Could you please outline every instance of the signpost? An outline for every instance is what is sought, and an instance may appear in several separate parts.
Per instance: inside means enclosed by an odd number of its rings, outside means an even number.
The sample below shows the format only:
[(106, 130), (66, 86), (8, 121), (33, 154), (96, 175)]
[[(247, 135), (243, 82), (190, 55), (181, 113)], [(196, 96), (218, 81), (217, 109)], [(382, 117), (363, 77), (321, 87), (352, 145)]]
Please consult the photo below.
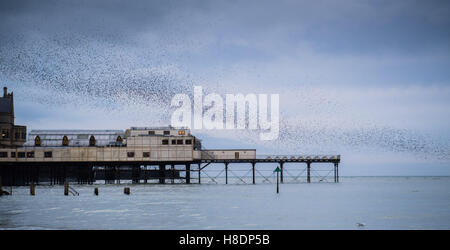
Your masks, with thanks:
[(277, 193), (279, 193), (279, 172), (281, 172), (280, 168), (277, 166), (277, 168), (273, 171), (276, 172), (277, 176)]

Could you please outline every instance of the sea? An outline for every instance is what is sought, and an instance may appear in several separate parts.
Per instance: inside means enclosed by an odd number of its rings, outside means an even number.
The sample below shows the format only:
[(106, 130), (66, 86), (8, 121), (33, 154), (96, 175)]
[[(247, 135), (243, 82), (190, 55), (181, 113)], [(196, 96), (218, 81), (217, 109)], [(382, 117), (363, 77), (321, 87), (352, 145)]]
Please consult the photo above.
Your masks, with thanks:
[[(251, 184), (240, 183), (234, 180), (227, 184), (219, 183), (189, 184), (115, 184), (71, 185), (80, 195), (63, 196), (63, 186), (37, 185), (35, 197), (30, 195), (29, 187), (12, 187), (12, 195), (0, 197), (0, 229), (16, 230), (27, 229), (55, 229), (59, 230), (80, 229), (193, 229), (201, 230), (212, 229), (349, 229), (363, 230), (384, 229), (450, 229), (450, 177), (341, 177), (339, 183), (328, 182), (304, 183), (281, 183), (279, 193), (276, 193), (276, 182)], [(123, 191), (124, 187), (130, 187), (131, 195), (125, 195)], [(94, 195), (94, 190), (97, 186), (99, 192), (98, 196)], [(10, 187), (2, 187), (8, 191)]]

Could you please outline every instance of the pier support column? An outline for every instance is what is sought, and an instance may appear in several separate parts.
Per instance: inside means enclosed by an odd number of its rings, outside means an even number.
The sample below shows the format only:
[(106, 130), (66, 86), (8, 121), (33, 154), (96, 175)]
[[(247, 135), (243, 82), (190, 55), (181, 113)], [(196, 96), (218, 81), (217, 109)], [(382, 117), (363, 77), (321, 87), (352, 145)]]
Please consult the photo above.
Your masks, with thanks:
[(120, 184), (120, 178), (121, 180), (120, 173), (120, 166), (116, 166), (116, 179), (118, 184)]
[(190, 164), (186, 164), (186, 184), (190, 184)]
[(103, 169), (104, 175), (104, 181), (106, 185), (107, 183), (107, 168), (108, 167), (104, 166), (104, 171)]
[(165, 175), (166, 165), (164, 164), (160, 164), (159, 167), (159, 183), (161, 184), (165, 184)]
[(198, 184), (201, 184), (201, 165), (199, 162), (198, 167)]
[(311, 182), (310, 175), (310, 168), (311, 162), (308, 161), (307, 164), (307, 183), (310, 183)]
[(336, 163), (334, 163), (334, 181), (336, 184), (337, 180), (337, 176), (336, 167)]
[(50, 185), (53, 185), (53, 173), (52, 168), (53, 170), (52, 166), (48, 166), (49, 180)]
[(283, 170), (284, 162), (280, 162), (280, 171), (281, 169), (280, 174), (280, 182), (283, 183), (283, 178), (284, 180), (283, 175)]
[(171, 184), (174, 184), (175, 173), (174, 164), (171, 164)]
[(226, 162), (225, 163), (225, 175), (226, 179), (225, 177), (226, 183), (227, 185), (228, 183), (228, 164), (230, 163)]
[(338, 167), (338, 163), (335, 163), (336, 175), (336, 181), (338, 184), (339, 180), (339, 176)]
[(254, 162), (252, 162), (252, 183), (255, 184), (255, 167), (256, 163)]
[(148, 180), (148, 167), (146, 164), (144, 167), (144, 172), (143, 170), (144, 174), (144, 183), (147, 184)]

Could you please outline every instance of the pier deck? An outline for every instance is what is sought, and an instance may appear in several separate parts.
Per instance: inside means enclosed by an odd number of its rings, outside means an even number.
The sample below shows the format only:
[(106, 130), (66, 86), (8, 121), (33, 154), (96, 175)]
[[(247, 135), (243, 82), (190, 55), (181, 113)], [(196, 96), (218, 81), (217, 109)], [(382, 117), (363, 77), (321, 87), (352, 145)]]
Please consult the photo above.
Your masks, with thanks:
[[(43, 162), (36, 161), (30, 162), (0, 162), (0, 175), (4, 186), (11, 186), (28, 185), (32, 183), (40, 184), (62, 184), (66, 181), (76, 182), (80, 184), (91, 184), (99, 180), (103, 180), (107, 183), (120, 183), (120, 180), (131, 180), (135, 183), (146, 183), (150, 180), (158, 180), (158, 183), (163, 184), (168, 180), (172, 183), (179, 182), (188, 184), (195, 183), (191, 181), (196, 179), (196, 183), (201, 183), (202, 173), (206, 168), (212, 164), (223, 164), (223, 178), (225, 178), (225, 184), (228, 184), (230, 167), (231, 164), (251, 164), (251, 170), (252, 184), (256, 183), (257, 164), (264, 163), (268, 163), (277, 164), (281, 170), (281, 182), (284, 183), (284, 165), (287, 163), (296, 163), (305, 164), (306, 182), (311, 183), (311, 173), (312, 165), (316, 163), (331, 163), (333, 167), (334, 182), (339, 182), (339, 177), (338, 166), (340, 162), (340, 155), (282, 155), (278, 156), (274, 155), (258, 155), (252, 159), (214, 159), (208, 158), (190, 161), (119, 161), (109, 162), (100, 161), (82, 162), (65, 162), (61, 161)], [(196, 176), (191, 176), (194, 172)]]

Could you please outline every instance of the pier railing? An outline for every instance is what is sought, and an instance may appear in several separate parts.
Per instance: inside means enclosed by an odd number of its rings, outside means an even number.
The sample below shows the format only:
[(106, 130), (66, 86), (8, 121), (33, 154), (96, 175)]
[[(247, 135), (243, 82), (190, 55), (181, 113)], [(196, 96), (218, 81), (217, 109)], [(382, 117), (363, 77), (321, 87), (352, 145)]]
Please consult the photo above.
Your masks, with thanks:
[(268, 155), (262, 154), (260, 155), (256, 155), (256, 159), (271, 160), (340, 160), (340, 155)]

